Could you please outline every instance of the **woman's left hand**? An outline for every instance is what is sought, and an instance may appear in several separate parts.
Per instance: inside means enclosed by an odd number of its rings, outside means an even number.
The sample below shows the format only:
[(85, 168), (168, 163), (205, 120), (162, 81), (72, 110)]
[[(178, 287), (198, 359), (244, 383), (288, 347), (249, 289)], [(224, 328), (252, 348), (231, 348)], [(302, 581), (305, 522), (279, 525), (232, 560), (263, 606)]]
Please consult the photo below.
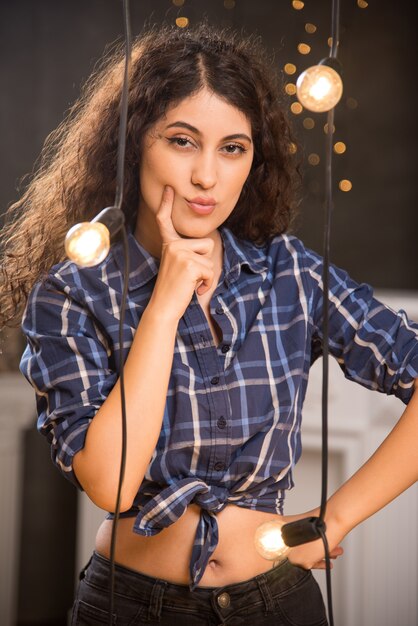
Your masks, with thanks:
[[(287, 556), (288, 559), (292, 564), (297, 565), (306, 569), (326, 569), (325, 552), (322, 540), (323, 539), (291, 548)], [(330, 550), (330, 558), (335, 560), (344, 553), (344, 549), (339, 544), (336, 547)], [(330, 567), (333, 568), (333, 563), (330, 563)]]
[[(288, 560), (293, 564), (301, 567), (305, 569), (325, 569), (326, 567), (324, 542), (323, 544), (322, 538), (314, 541), (291, 548), (287, 554)], [(340, 544), (346, 533), (338, 525), (334, 520), (327, 520), (326, 535), (331, 559), (335, 559), (342, 555), (344, 551)], [(308, 516), (314, 515), (318, 515), (317, 511), (308, 513)], [(331, 562), (331, 569), (333, 564)]]
[[(325, 552), (324, 544), (321, 538), (314, 541), (290, 548), (286, 555), (289, 561), (293, 564), (308, 570), (311, 569), (326, 569)], [(340, 543), (347, 533), (347, 529), (342, 529), (334, 519), (327, 519), (326, 524), (326, 535), (331, 559), (335, 560), (345, 552)], [(308, 517), (314, 517), (319, 515), (319, 507), (304, 514), (285, 516), (284, 521), (289, 522)], [(333, 565), (331, 562), (331, 569)]]

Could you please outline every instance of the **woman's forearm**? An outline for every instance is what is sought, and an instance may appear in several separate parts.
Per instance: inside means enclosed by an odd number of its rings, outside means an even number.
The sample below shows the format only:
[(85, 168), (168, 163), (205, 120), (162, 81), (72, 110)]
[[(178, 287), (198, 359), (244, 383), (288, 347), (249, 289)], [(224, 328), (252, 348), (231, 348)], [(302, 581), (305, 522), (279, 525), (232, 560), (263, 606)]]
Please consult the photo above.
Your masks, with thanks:
[[(397, 424), (376, 451), (361, 468), (328, 499), (325, 519), (327, 528), (326, 532), (330, 550), (335, 554), (341, 541), (357, 525), (381, 509), (418, 480), (418, 385), (416, 380), (414, 394)], [(292, 548), (289, 554), (290, 561), (308, 569), (315, 567), (323, 567), (324, 550), (323, 541), (319, 540)], [(315, 516), (319, 514), (319, 508), (307, 513)]]
[[(141, 318), (130, 351), (124, 366), (124, 380), (127, 420), (127, 453), (125, 474), (121, 499), (121, 511), (129, 509), (141, 483), (160, 434), (173, 358), (178, 320), (148, 305)], [(74, 456), (74, 468), (77, 478), (92, 501), (98, 506), (106, 510), (114, 510), (119, 477), (122, 435), (120, 381), (118, 380), (108, 397), (96, 414), (88, 428), (85, 447)]]
[(401, 417), (393, 429), (376, 451), (362, 467), (343, 485), (336, 492), (328, 501), (327, 510), (327, 518), (335, 520), (347, 532), (385, 506), (418, 480), (418, 391), (415, 392)]

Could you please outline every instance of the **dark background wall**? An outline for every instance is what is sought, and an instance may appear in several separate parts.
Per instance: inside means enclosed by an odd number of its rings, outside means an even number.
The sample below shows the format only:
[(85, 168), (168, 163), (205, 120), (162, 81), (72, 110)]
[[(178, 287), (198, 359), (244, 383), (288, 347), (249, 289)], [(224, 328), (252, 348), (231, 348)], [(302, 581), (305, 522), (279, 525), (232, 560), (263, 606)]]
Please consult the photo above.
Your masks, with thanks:
[[(366, 9), (361, 9), (355, 0), (341, 0), (341, 42), (339, 55), (344, 67), (344, 96), (336, 110), (336, 139), (347, 143), (346, 153), (334, 157), (335, 179), (335, 207), (332, 237), (332, 260), (349, 271), (354, 278), (384, 288), (416, 289), (418, 285), (418, 267), (415, 241), (418, 223), (416, 207), (415, 163), (416, 116), (414, 87), (416, 42), (413, 20), (406, 7), (387, 0), (371, 1)], [(46, 136), (62, 119), (65, 111), (77, 97), (80, 85), (108, 44), (122, 35), (122, 3), (118, 0), (21, 0), (1, 1), (1, 46), (3, 94), (0, 105), (2, 125), (0, 184), (0, 214), (15, 197), (18, 179), (30, 170)], [(146, 22), (174, 21), (179, 15), (188, 17), (191, 25), (206, 15), (214, 24), (232, 24), (249, 32), (257, 32), (275, 56), (279, 72), (287, 61), (296, 64), (299, 72), (328, 54), (327, 39), (330, 34), (331, 0), (306, 0), (303, 10), (294, 10), (290, 0), (185, 0), (183, 6), (175, 6), (172, 0), (131, 0), (133, 32), (138, 34)], [(296, 231), (308, 245), (320, 252), (322, 243), (323, 157), (325, 136), (323, 129), (326, 114), (303, 113), (297, 116), (292, 115), (299, 138), (304, 143), (306, 155), (317, 153), (321, 160), (318, 166), (306, 164), (304, 196)], [(347, 194), (338, 189), (338, 181), (343, 178), (350, 179), (354, 187)], [(312, 45), (311, 54), (301, 55), (296, 51), (299, 41)], [(308, 116), (314, 119), (315, 129), (305, 130), (302, 121)], [(304, 29), (305, 22), (315, 23), (317, 31), (309, 36)], [(349, 98), (358, 102), (355, 109), (348, 107)]]
[[(369, 282), (378, 288), (418, 290), (416, 239), (418, 222), (416, 207), (415, 160), (416, 126), (415, 95), (416, 49), (415, 24), (404, 3), (380, 0), (361, 10), (355, 0), (341, 0), (341, 43), (339, 56), (344, 68), (344, 95), (336, 110), (335, 140), (344, 142), (348, 146), (344, 155), (334, 155), (334, 209), (331, 259), (358, 280)], [(0, 40), (2, 96), (0, 100), (0, 121), (1, 125), (0, 214), (18, 197), (18, 180), (31, 169), (45, 138), (63, 118), (65, 112), (78, 96), (80, 87), (109, 43), (121, 37), (123, 31), (122, 4), (120, 0), (0, 0)], [(72, 559), (76, 509), (75, 496), (66, 495), (67, 510), (62, 503), (62, 495), (68, 486), (49, 462), (47, 447), (43, 444), (41, 453), (49, 464), (36, 484), (26, 481), (23, 510), (31, 503), (31, 526), (23, 524), (20, 581), (20, 623), (65, 624), (65, 612), (71, 601), (71, 591), (74, 574)], [(306, 0), (302, 11), (293, 10), (291, 0), (187, 0), (180, 7), (171, 0), (131, 0), (133, 34), (138, 34), (147, 22), (174, 22), (177, 16), (187, 16), (192, 24), (206, 16), (212, 23), (231, 25), (259, 34), (270, 51), (274, 54), (277, 71), (281, 73), (286, 62), (297, 65), (297, 73), (327, 55), (330, 30), (331, 0)], [(304, 112), (299, 115), (290, 114), (305, 155), (303, 199), (295, 231), (309, 246), (320, 252), (322, 247), (324, 156), (326, 115)], [(45, 569), (45, 575), (54, 577), (57, 570), (67, 583), (62, 584), (39, 605), (33, 592), (34, 573), (24, 565), (35, 561)], [(7, 331), (0, 361), (0, 370), (15, 369), (21, 347), (19, 334)], [(56, 524), (34, 538), (32, 530), (43, 526), (42, 518), (33, 521), (34, 510), (47, 492), (50, 498), (43, 509), (66, 511)], [(354, 187), (347, 194), (339, 190), (337, 182), (348, 178)], [(312, 46), (311, 53), (305, 56), (298, 53), (297, 46), (301, 41)], [(35, 443), (27, 433), (28, 459), (33, 457)], [(316, 33), (310, 35), (304, 30), (307, 22), (317, 25)], [(319, 165), (309, 165), (309, 154), (318, 154)], [(306, 117), (314, 119), (314, 129), (305, 129)], [(57, 488), (55, 480), (63, 482), (62, 491), (52, 496)], [(37, 578), (42, 584), (46, 581), (39, 574)], [(296, 99), (289, 96), (288, 106)]]

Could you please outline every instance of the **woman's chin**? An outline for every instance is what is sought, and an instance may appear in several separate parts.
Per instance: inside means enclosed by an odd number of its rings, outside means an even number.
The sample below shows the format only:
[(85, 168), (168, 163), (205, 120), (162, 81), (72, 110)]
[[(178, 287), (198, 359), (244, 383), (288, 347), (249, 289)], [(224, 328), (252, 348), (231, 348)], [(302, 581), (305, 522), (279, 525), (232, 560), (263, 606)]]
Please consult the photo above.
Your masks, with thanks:
[(186, 238), (195, 239), (209, 237), (214, 230), (216, 230), (216, 226), (202, 225), (193, 226), (191, 225), (179, 225), (178, 229), (174, 223), (174, 228), (181, 237)]

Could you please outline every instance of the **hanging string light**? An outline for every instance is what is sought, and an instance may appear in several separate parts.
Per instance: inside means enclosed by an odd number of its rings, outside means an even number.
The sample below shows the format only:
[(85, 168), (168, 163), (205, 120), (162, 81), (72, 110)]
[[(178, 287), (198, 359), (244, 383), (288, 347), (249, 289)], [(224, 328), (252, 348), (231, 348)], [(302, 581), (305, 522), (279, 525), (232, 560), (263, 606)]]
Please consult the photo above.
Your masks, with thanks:
[(91, 222), (84, 222), (74, 225), (68, 232), (65, 239), (65, 251), (68, 258), (78, 265), (84, 267), (91, 267), (103, 261), (109, 253), (111, 236), (117, 233), (124, 224), (124, 215), (121, 209), (115, 205), (102, 210)]
[(284, 542), (282, 535), (282, 525), (277, 521), (269, 521), (260, 525), (257, 529), (255, 535), (255, 544), (257, 552), (264, 558), (268, 560), (279, 560), (284, 558), (289, 551), (289, 547)]
[(125, 221), (122, 209), (123, 191), (124, 167), (128, 100), (128, 81), (131, 59), (130, 53), (131, 47), (131, 41), (129, 17), (128, 0), (124, 0), (125, 30), (125, 58), (124, 75), (120, 105), (120, 120), (119, 124), (116, 187), (114, 205), (103, 209), (91, 222), (84, 222), (74, 225), (67, 233), (64, 244), (66, 254), (70, 260), (83, 267), (91, 267), (103, 261), (109, 253), (111, 237), (117, 233), (123, 228)]
[[(329, 326), (329, 260), (332, 201), (332, 166), (334, 118), (334, 107), (341, 98), (342, 92), (341, 70), (336, 58), (339, 38), (339, 0), (332, 0), (332, 32), (330, 56), (301, 74), (296, 83), (300, 107), (316, 112), (328, 111), (326, 127), (332, 131), (326, 133), (326, 157), (325, 162), (326, 182), (326, 212), (322, 277), (323, 291), (323, 338), (322, 415), (322, 457), (321, 500), (319, 516), (305, 518), (284, 524), (277, 520), (258, 526), (255, 536), (255, 546), (260, 555), (268, 559), (280, 560), (286, 557), (286, 546), (290, 548), (322, 538), (324, 547), (326, 567), (326, 578), (329, 624), (333, 626), (333, 618), (330, 553), (327, 539), (325, 517), (327, 502), (328, 462), (328, 348)], [(352, 188), (350, 181), (340, 181), (340, 190)], [(319, 156), (311, 153), (310, 161), (313, 166), (319, 163)]]
[(310, 67), (299, 76), (296, 83), (297, 96), (301, 104), (307, 109), (313, 112), (324, 112), (328, 111), (336, 105), (341, 98), (343, 91), (343, 86), (338, 62), (332, 58), (327, 58), (320, 61), (319, 64)]
[(337, 59), (338, 37), (338, 24), (335, 24), (333, 19), (332, 29), (332, 35), (329, 39), (330, 51), (330, 55), (322, 60), (317, 64), (308, 68), (300, 74), (296, 82), (297, 96), (301, 104), (307, 109), (314, 112), (325, 112), (331, 110), (340, 101), (343, 91), (343, 85), (341, 75), (341, 65)]

